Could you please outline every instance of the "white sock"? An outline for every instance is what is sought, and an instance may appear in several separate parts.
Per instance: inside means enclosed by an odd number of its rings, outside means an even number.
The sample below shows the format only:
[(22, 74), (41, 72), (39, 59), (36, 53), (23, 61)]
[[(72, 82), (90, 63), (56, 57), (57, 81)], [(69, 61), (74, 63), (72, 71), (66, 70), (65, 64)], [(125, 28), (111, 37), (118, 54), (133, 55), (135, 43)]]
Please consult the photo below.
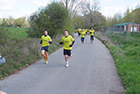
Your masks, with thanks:
[(68, 64), (68, 61), (65, 63)]

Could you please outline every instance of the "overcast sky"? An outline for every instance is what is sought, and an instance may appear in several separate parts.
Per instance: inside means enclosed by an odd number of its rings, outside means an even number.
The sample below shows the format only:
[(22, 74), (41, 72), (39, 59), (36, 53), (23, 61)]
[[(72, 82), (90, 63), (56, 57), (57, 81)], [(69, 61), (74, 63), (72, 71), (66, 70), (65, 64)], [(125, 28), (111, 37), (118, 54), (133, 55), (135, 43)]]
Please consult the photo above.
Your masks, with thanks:
[[(44, 6), (45, 6), (49, 3), (53, 1), (58, 1), (56, 0), (0, 0), (0, 18), (6, 18), (10, 16), (12, 16), (14, 18), (22, 17), (24, 16), (29, 17), (33, 12), (37, 11), (39, 7)], [(134, 8), (138, 5), (136, 4), (140, 4), (140, 0), (98, 0), (100, 3), (100, 11), (103, 15), (107, 17), (111, 16), (111, 17), (116, 13), (121, 12), (123, 14), (125, 10), (126, 12), (127, 7), (129, 7), (131, 9), (136, 9)]]

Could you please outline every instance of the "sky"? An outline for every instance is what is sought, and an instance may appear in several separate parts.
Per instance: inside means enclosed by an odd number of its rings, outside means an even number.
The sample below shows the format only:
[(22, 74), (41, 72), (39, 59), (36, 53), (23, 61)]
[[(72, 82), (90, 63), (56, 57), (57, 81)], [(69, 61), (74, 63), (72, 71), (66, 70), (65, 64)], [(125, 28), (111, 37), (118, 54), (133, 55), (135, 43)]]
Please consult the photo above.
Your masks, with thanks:
[[(58, 1), (56, 0), (0, 0), (0, 18), (6, 18), (10, 17), (17, 18), (22, 17), (26, 16), (24, 17), (29, 17), (30, 15), (36, 11), (41, 7), (43, 7), (47, 6), (47, 4), (51, 3), (53, 1)], [(108, 17), (113, 17), (115, 13), (121, 12), (123, 14), (129, 6), (130, 9), (135, 9), (135, 7), (139, 4), (140, 6), (140, 0), (97, 0), (95, 1), (99, 1), (100, 9), (99, 11), (105, 16)]]

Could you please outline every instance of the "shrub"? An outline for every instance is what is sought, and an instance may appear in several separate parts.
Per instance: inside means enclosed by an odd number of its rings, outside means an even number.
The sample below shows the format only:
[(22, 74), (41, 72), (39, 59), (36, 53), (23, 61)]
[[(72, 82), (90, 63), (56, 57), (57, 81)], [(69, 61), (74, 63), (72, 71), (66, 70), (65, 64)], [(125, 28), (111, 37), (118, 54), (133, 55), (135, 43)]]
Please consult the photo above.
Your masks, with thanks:
[(63, 4), (59, 3), (52, 3), (50, 4), (44, 8), (40, 9), (32, 15), (30, 17), (30, 24), (32, 28), (33, 29), (31, 29), (27, 32), (31, 35), (29, 36), (36, 37), (41, 37), (42, 33), (43, 35), (43, 30), (46, 29), (48, 30), (50, 36), (52, 37), (58, 34), (59, 32), (59, 34), (64, 32), (64, 29), (69, 29), (70, 32), (72, 30), (69, 28), (72, 28), (70, 17), (68, 17), (68, 12), (64, 6)]

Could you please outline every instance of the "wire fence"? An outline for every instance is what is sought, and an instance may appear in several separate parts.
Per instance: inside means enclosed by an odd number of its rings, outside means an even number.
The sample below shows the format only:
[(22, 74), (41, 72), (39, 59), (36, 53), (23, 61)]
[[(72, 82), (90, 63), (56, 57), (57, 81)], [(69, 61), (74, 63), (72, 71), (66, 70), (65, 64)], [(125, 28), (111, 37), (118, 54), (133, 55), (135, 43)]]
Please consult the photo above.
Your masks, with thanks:
[(122, 36), (133, 36), (131, 37), (136, 36), (140, 36), (140, 31), (138, 32), (134, 31), (130, 32), (130, 31), (116, 30), (112, 27), (107, 27), (106, 32), (108, 34), (114, 34)]

